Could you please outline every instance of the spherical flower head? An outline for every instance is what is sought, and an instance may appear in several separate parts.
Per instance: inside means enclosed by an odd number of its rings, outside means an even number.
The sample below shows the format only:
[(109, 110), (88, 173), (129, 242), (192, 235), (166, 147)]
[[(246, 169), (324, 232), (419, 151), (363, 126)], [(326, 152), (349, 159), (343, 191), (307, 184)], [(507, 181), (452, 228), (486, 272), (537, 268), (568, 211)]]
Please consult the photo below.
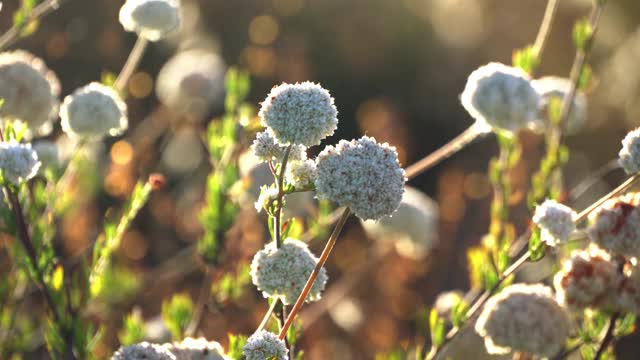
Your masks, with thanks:
[(317, 84), (309, 82), (292, 84), (284, 84), (274, 87), (261, 105), (259, 116), (263, 125), (267, 126), (277, 142), (282, 145), (299, 144), (307, 146), (319, 145), (322, 139), (333, 134), (338, 125), (337, 112), (333, 99), (328, 91)]
[(522, 69), (511, 67), (498, 63), (489, 63), (472, 72), (467, 81), (466, 87), (461, 95), (461, 101), (463, 106), (476, 121), (488, 125), (492, 128), (507, 133), (514, 133), (524, 128), (530, 128), (534, 129), (540, 126), (537, 120), (539, 96), (531, 84), (529, 76)]
[(264, 330), (260, 330), (255, 333), (248, 339), (246, 344), (243, 348), (243, 354), (247, 360), (264, 360), (268, 359), (283, 360), (289, 360), (288, 350), (284, 341), (279, 340), (278, 336), (270, 332)]
[(587, 230), (590, 239), (603, 249), (621, 255), (631, 257), (636, 257), (640, 256), (640, 208), (637, 207), (640, 203), (640, 193), (631, 193), (608, 200), (595, 211), (591, 213), (589, 217), (591, 224)]
[(553, 296), (550, 288), (542, 285), (515, 284), (508, 287), (488, 300), (476, 323), (475, 328), (479, 335), (484, 338), (487, 351), (492, 354), (503, 354), (513, 351), (523, 352), (548, 357), (552, 357), (563, 349), (570, 330), (569, 318), (564, 308), (557, 303)]
[(37, 142), (33, 143), (32, 148), (37, 154), (38, 159), (42, 165), (40, 169), (41, 170), (45, 168), (57, 168), (60, 164), (60, 156), (57, 144), (51, 141), (45, 140), (38, 140)]
[[(262, 292), (264, 297), (278, 297), (286, 305), (295, 303), (317, 263), (318, 259), (310, 251), (305, 243), (294, 239), (286, 239), (278, 250), (275, 242), (271, 242), (255, 255), (251, 264), (251, 275), (253, 283)], [(320, 299), (328, 278), (326, 270), (322, 268), (305, 300), (309, 302)]]
[(111, 360), (177, 360), (176, 356), (166, 347), (162, 345), (145, 342), (135, 344), (121, 348), (113, 354)]
[(386, 143), (380, 144), (373, 138), (365, 136), (357, 140), (349, 141), (342, 140), (335, 146), (327, 146), (316, 158), (317, 167), (315, 184), (318, 197), (328, 199), (337, 203), (342, 206), (348, 206), (361, 220), (378, 220), (383, 217), (393, 214), (399, 206), (404, 192), (405, 174), (399, 163), (396, 150)]
[(209, 341), (202, 337), (197, 339), (188, 337), (181, 342), (174, 342), (171, 350), (178, 360), (229, 360), (229, 357), (226, 356), (222, 347), (217, 341)]
[(126, 105), (112, 88), (94, 82), (76, 90), (73, 94), (69, 95), (65, 98), (60, 110), (61, 124), (64, 132), (73, 137), (101, 137), (107, 135), (115, 136), (121, 134), (128, 126), (126, 111)]
[(36, 152), (32, 149), (30, 144), (22, 144), (13, 141), (9, 142), (0, 142), (0, 169), (5, 180), (17, 185), (34, 177), (37, 173), (41, 165)]
[[(539, 112), (538, 116), (540, 120), (545, 121), (548, 117), (549, 105), (553, 98), (562, 101), (569, 91), (572, 82), (566, 78), (552, 76), (548, 76), (531, 81), (532, 85), (538, 93), (540, 97), (540, 103), (538, 107)], [(578, 132), (585, 124), (587, 120), (587, 101), (586, 97), (582, 91), (577, 90), (574, 97), (572, 107), (568, 118), (565, 125), (565, 129), (566, 133), (571, 134)]]
[(439, 211), (437, 203), (418, 189), (406, 186), (401, 202), (396, 212), (391, 216), (386, 216), (377, 221), (370, 220), (362, 221), (363, 226), (368, 235), (377, 240), (384, 241), (392, 241), (397, 252), (404, 257), (415, 259), (422, 259), (436, 244), (438, 237), (438, 225)]
[[(272, 134), (268, 131), (262, 131), (256, 135), (256, 138), (250, 148), (257, 157), (264, 161), (271, 161), (273, 160), (282, 161), (286, 150), (286, 146), (282, 146), (276, 142)], [(289, 155), (289, 160), (306, 160), (307, 156), (306, 151), (306, 147), (303, 145), (292, 145)]]
[(314, 184), (316, 176), (316, 165), (315, 161), (307, 159), (303, 161), (293, 161), (288, 164), (286, 170), (285, 177), (288, 183), (294, 186), (298, 190), (302, 189), (306, 189), (310, 188)]
[(553, 200), (547, 200), (536, 207), (532, 221), (541, 228), (541, 239), (548, 245), (553, 247), (567, 241), (570, 235), (575, 231), (576, 227), (574, 220), (577, 215), (572, 209), (565, 205), (559, 203)]
[(640, 269), (637, 264), (625, 270), (625, 275), (617, 291), (610, 294), (609, 299), (614, 311), (629, 312), (638, 314), (640, 311)]
[(587, 250), (577, 250), (572, 253), (570, 259), (566, 260), (561, 271), (556, 274), (554, 278), (554, 284), (557, 294), (558, 301), (565, 305), (577, 308), (598, 308), (603, 306), (606, 302), (609, 295), (615, 291), (620, 280), (615, 263), (611, 261), (610, 255), (594, 246)]
[(19, 120), (26, 124), (32, 132), (38, 135), (43, 135), (52, 129), (51, 123), (56, 117), (59, 104), (58, 98), (60, 90), (59, 82), (55, 74), (46, 67), (44, 61), (25, 51), (0, 52), (0, 98), (2, 102), (0, 109), (0, 118), (12, 120)]
[(626, 173), (631, 175), (640, 172), (640, 127), (628, 133), (622, 141), (622, 147), (619, 153), (619, 163), (625, 171)]
[(126, 31), (135, 32), (141, 37), (150, 41), (158, 41), (178, 28), (181, 22), (181, 16), (178, 3), (174, 0), (127, 0), (125, 4), (121, 7), (119, 15), (119, 20)]

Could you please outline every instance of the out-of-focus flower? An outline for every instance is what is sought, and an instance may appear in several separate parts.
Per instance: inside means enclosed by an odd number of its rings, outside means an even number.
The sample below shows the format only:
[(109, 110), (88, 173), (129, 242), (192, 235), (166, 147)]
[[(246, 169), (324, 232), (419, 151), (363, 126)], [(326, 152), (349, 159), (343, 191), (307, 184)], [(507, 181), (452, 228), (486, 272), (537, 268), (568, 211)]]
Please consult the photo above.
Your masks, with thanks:
[(127, 109), (125, 104), (117, 93), (111, 88), (95, 82), (78, 89), (72, 94), (66, 97), (60, 109), (61, 124), (64, 132), (73, 137), (101, 137), (107, 135), (115, 136), (120, 134), (129, 127), (126, 113)]
[(0, 142), (0, 167), (4, 179), (16, 185), (32, 178), (36, 175), (41, 165), (36, 152), (32, 149), (30, 144), (22, 144), (13, 141), (9, 142)]
[(635, 257), (640, 256), (640, 208), (637, 207), (640, 203), (640, 193), (631, 193), (608, 200), (595, 211), (590, 214), (589, 218), (591, 222), (588, 232), (590, 239), (602, 248), (611, 252), (625, 256)]
[(372, 220), (362, 221), (365, 231), (372, 237), (381, 241), (393, 241), (396, 249), (400, 255), (410, 258), (419, 259), (425, 256), (428, 251), (436, 244), (438, 236), (438, 217), (439, 212), (437, 204), (425, 194), (417, 189), (407, 186), (402, 197), (402, 200), (396, 212), (391, 216), (385, 216), (377, 222)]
[(391, 215), (399, 207), (404, 191), (404, 184), (406, 180), (404, 172), (399, 163), (396, 150), (386, 143), (380, 144), (373, 138), (365, 136), (357, 140), (349, 141), (342, 140), (335, 146), (328, 146), (320, 153), (316, 159), (317, 166), (316, 189), (318, 197), (328, 199), (341, 205), (351, 208), (355, 215), (364, 220), (378, 220), (383, 217)]
[(175, 355), (171, 353), (169, 349), (162, 345), (145, 342), (135, 344), (121, 348), (113, 354), (111, 360), (177, 360)]
[(570, 236), (576, 228), (574, 219), (577, 215), (572, 209), (565, 205), (559, 203), (554, 200), (547, 200), (536, 207), (534, 215), (532, 219), (535, 224), (541, 228), (541, 238), (543, 242), (552, 247), (567, 241)]
[(181, 342), (174, 343), (171, 351), (176, 356), (176, 360), (229, 360), (229, 357), (225, 356), (222, 346), (217, 342), (213, 341), (209, 341), (202, 337), (197, 339), (188, 337)]
[(263, 360), (267, 359), (282, 360), (289, 360), (288, 351), (284, 341), (278, 339), (278, 336), (265, 330), (260, 330), (252, 335), (247, 341), (246, 345), (243, 348), (243, 353), (247, 360)]
[[(278, 250), (275, 242), (271, 242), (255, 255), (251, 264), (251, 275), (254, 285), (262, 292), (264, 297), (279, 297), (285, 305), (293, 304), (300, 295), (308, 278), (319, 261), (310, 251), (305, 243), (294, 239), (286, 239)], [(321, 298), (321, 294), (325, 287), (328, 277), (324, 268), (322, 268), (315, 281), (305, 301), (315, 301)]]
[(640, 128), (638, 128), (629, 132), (622, 141), (622, 147), (619, 153), (619, 163), (623, 168), (627, 174), (635, 174), (640, 172)]
[(285, 175), (288, 183), (292, 185), (297, 189), (303, 189), (308, 188), (313, 185), (316, 177), (316, 165), (315, 161), (311, 160), (305, 160), (301, 161), (293, 161), (288, 164)]
[[(552, 76), (548, 76), (531, 81), (532, 85), (540, 96), (540, 104), (538, 108), (539, 112), (538, 118), (543, 120), (548, 118), (549, 105), (552, 99), (557, 99), (561, 102), (568, 92), (571, 84), (570, 79)], [(566, 133), (571, 134), (575, 133), (582, 129), (587, 121), (587, 99), (583, 92), (577, 90), (575, 95), (570, 113), (565, 125), (565, 129)]]
[(126, 31), (135, 32), (141, 37), (150, 41), (157, 41), (174, 31), (180, 26), (181, 20), (181, 16), (178, 2), (174, 0), (127, 0), (125, 4), (121, 7), (119, 15), (119, 20)]
[(199, 49), (180, 51), (164, 64), (158, 75), (156, 87), (156, 92), (160, 101), (169, 108), (178, 113), (190, 115), (196, 120), (204, 120), (209, 111), (217, 104), (222, 104), (224, 92), (224, 79), (226, 67), (223, 61), (216, 53)]
[[(277, 143), (269, 131), (262, 131), (256, 135), (256, 138), (250, 148), (257, 157), (264, 161), (269, 161), (274, 160), (281, 161), (283, 158), (286, 150), (286, 146), (283, 146)], [(306, 151), (306, 147), (303, 145), (292, 145), (289, 155), (289, 160), (306, 160), (307, 156)]]
[(39, 140), (32, 144), (33, 150), (37, 153), (37, 157), (42, 165), (40, 170), (47, 168), (57, 168), (60, 164), (60, 158), (57, 144), (51, 141), (47, 140)]
[(0, 98), (2, 102), (0, 109), (0, 118), (11, 120), (19, 120), (24, 122), (35, 135), (43, 135), (51, 131), (53, 121), (56, 117), (59, 104), (58, 98), (60, 90), (59, 82), (55, 74), (46, 67), (44, 61), (25, 51), (16, 51), (0, 53)]
[(309, 82), (292, 84), (283, 84), (273, 88), (267, 97), (262, 103), (259, 113), (262, 122), (273, 135), (277, 142), (283, 145), (300, 144), (307, 146), (319, 145), (322, 139), (333, 134), (338, 125), (337, 112), (333, 99), (328, 91), (317, 84)]
[(637, 314), (640, 313), (640, 269), (637, 264), (625, 270), (625, 277), (620, 286), (617, 292), (613, 293), (609, 296), (610, 302), (614, 306), (613, 310), (625, 312), (629, 312)]
[(496, 130), (503, 131), (509, 133), (514, 133), (524, 128), (536, 129), (541, 126), (538, 120), (538, 106), (540, 97), (531, 84), (530, 78), (522, 69), (511, 67), (498, 63), (489, 63), (472, 72), (469, 77), (465, 88), (461, 96), (462, 105), (478, 123), (487, 125)]
[(569, 334), (570, 326), (568, 314), (565, 309), (556, 302), (550, 288), (542, 285), (515, 284), (508, 287), (488, 300), (475, 325), (475, 329), (485, 340), (485, 344), (489, 353), (500, 354), (517, 351), (548, 357), (552, 357), (562, 350)]

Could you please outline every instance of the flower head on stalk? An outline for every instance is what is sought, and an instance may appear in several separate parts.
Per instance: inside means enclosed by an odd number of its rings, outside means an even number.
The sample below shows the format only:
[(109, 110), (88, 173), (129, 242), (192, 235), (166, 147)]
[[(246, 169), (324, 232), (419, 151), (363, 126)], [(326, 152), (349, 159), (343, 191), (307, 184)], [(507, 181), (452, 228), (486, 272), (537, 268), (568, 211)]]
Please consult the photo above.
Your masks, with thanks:
[(119, 15), (119, 20), (126, 31), (135, 32), (141, 37), (150, 41), (157, 41), (171, 33), (179, 27), (181, 22), (181, 16), (178, 2), (174, 0), (127, 0), (125, 4), (121, 7)]

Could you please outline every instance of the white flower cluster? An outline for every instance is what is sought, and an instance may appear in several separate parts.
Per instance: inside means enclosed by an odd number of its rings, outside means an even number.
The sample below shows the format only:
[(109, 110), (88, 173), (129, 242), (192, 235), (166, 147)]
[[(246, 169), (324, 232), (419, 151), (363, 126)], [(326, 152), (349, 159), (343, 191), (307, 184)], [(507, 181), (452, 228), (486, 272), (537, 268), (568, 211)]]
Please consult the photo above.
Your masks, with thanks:
[(225, 355), (222, 347), (217, 341), (209, 341), (202, 337), (200, 338), (193, 338), (187, 337), (181, 342), (175, 342), (171, 347), (171, 352), (176, 356), (176, 360), (229, 360), (230, 358)]
[[(286, 146), (283, 146), (277, 143), (269, 131), (262, 131), (256, 135), (256, 139), (253, 142), (251, 149), (255, 156), (264, 161), (269, 161), (274, 160), (281, 161), (283, 158), (286, 150)], [(306, 160), (307, 156), (306, 151), (306, 147), (303, 145), (292, 145), (288, 159), (293, 161)]]
[(176, 356), (166, 347), (163, 345), (146, 342), (142, 342), (121, 348), (113, 354), (111, 360), (177, 360)]
[(61, 124), (64, 132), (73, 137), (100, 137), (106, 135), (116, 136), (123, 132), (128, 126), (126, 111), (126, 105), (112, 88), (94, 82), (76, 90), (74, 93), (65, 98), (60, 110)]
[(628, 175), (635, 174), (640, 172), (640, 128), (638, 128), (629, 132), (622, 141), (622, 147), (619, 153), (619, 163)]
[(636, 265), (625, 271), (625, 276), (618, 290), (615, 294), (614, 303), (614, 309), (623, 312), (629, 312), (637, 314), (640, 314), (640, 267)]
[(38, 160), (40, 161), (42, 165), (40, 169), (41, 170), (45, 168), (57, 168), (60, 164), (60, 156), (57, 144), (51, 141), (47, 140), (39, 140), (32, 144), (32, 149), (36, 152)]
[[(293, 304), (301, 294), (307, 280), (318, 262), (318, 258), (313, 255), (304, 242), (293, 239), (286, 239), (278, 250), (274, 241), (269, 243), (260, 251), (252, 259), (250, 273), (254, 285), (262, 292), (264, 297), (279, 297), (285, 305)], [(315, 301), (321, 298), (321, 294), (325, 287), (328, 277), (324, 268), (322, 268), (310, 291), (306, 301)]]
[(365, 230), (369, 236), (381, 241), (392, 241), (398, 253), (403, 256), (414, 259), (421, 259), (435, 246), (438, 238), (438, 225), (439, 211), (437, 203), (419, 190), (412, 187), (406, 186), (400, 205), (393, 216), (386, 216), (377, 221), (370, 220), (361, 221)]
[(276, 185), (272, 184), (273, 185), (263, 185), (260, 189), (260, 193), (258, 198), (254, 205), (255, 209), (259, 212), (263, 209), (267, 207), (272, 200), (276, 199), (279, 192)]
[(461, 96), (462, 105), (477, 122), (488, 125), (495, 130), (503, 131), (509, 133), (514, 133), (523, 128), (530, 128), (534, 129), (540, 126), (538, 119), (538, 108), (540, 97), (531, 84), (531, 78), (521, 69), (497, 63), (489, 63), (472, 72), (468, 78), (465, 88)]
[(542, 285), (515, 284), (508, 287), (488, 300), (475, 325), (475, 329), (485, 340), (485, 344), (489, 353), (502, 354), (512, 351), (518, 351), (548, 357), (552, 357), (563, 349), (565, 342), (569, 335), (570, 326), (568, 314), (565, 309), (556, 302), (550, 288)]
[(19, 120), (25, 123), (31, 131), (39, 135), (47, 134), (51, 129), (53, 121), (57, 114), (59, 103), (58, 97), (60, 90), (59, 82), (55, 74), (46, 67), (44, 61), (25, 51), (16, 51), (0, 53), (0, 98), (3, 102), (0, 108), (0, 117), (12, 120)]
[(328, 146), (320, 153), (316, 159), (317, 166), (316, 189), (318, 197), (328, 199), (351, 209), (355, 215), (364, 220), (378, 220), (383, 217), (393, 214), (400, 204), (404, 192), (405, 174), (399, 163), (396, 150), (386, 143), (380, 144), (373, 138), (365, 136), (357, 140), (349, 141), (342, 140), (335, 146)]
[[(552, 76), (547, 76), (532, 81), (532, 85), (540, 96), (540, 104), (538, 108), (539, 112), (539, 119), (548, 119), (549, 104), (554, 98), (562, 101), (568, 92), (571, 84), (570, 79)], [(587, 102), (586, 97), (583, 92), (577, 90), (573, 102), (569, 116), (564, 127), (566, 132), (570, 134), (578, 132), (585, 124), (587, 120)]]
[(576, 227), (574, 220), (577, 215), (570, 207), (559, 203), (554, 200), (547, 200), (536, 207), (534, 215), (532, 219), (535, 224), (541, 228), (541, 239), (548, 245), (553, 247), (567, 241), (570, 235), (575, 231)]
[(13, 141), (9, 142), (0, 142), (0, 167), (4, 179), (16, 185), (32, 178), (36, 175), (41, 165), (36, 152), (32, 149), (30, 144), (22, 144)]
[(119, 15), (119, 20), (126, 31), (136, 32), (141, 37), (150, 41), (158, 41), (178, 28), (181, 22), (181, 17), (179, 5), (175, 0), (127, 0), (125, 4), (121, 7)]
[(252, 335), (247, 341), (246, 345), (243, 348), (243, 354), (247, 360), (264, 360), (268, 359), (279, 360), (289, 360), (288, 351), (284, 341), (278, 339), (278, 336), (270, 332), (264, 330), (260, 330)]
[(273, 88), (261, 105), (259, 116), (262, 122), (273, 135), (277, 142), (282, 145), (297, 144), (308, 146), (319, 145), (322, 139), (333, 134), (337, 126), (337, 111), (333, 100), (328, 91), (317, 84), (309, 82), (292, 84), (283, 84)]
[(572, 307), (581, 308), (599, 308), (607, 305), (609, 295), (615, 292), (620, 282), (620, 276), (618, 276), (616, 265), (611, 260), (610, 255), (594, 246), (587, 250), (577, 250), (572, 253), (570, 259), (566, 260), (561, 271), (556, 274), (554, 278), (554, 284), (559, 302)]
[(305, 160), (301, 161), (293, 161), (288, 164), (285, 175), (287, 182), (292, 185), (297, 189), (303, 189), (308, 188), (314, 184), (316, 176), (316, 165), (315, 161), (311, 160)]
[(640, 207), (640, 193), (630, 193), (606, 201), (606, 202), (595, 211), (591, 213), (589, 217), (591, 224), (587, 231), (590, 239), (603, 249), (618, 254), (629, 257), (636, 257), (640, 256)]

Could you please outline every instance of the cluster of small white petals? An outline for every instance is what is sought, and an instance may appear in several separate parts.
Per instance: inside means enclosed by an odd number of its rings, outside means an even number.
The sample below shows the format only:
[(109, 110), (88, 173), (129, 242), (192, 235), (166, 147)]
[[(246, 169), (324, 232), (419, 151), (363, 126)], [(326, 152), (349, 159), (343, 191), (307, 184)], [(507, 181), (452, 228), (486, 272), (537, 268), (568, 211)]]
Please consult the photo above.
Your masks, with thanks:
[[(540, 104), (538, 108), (539, 112), (539, 119), (543, 120), (548, 118), (548, 106), (552, 99), (557, 99), (561, 102), (568, 92), (571, 85), (570, 79), (552, 76), (547, 76), (532, 81), (532, 85), (540, 96)], [(574, 97), (572, 107), (568, 118), (565, 125), (565, 131), (570, 134), (578, 132), (585, 124), (587, 120), (587, 101), (586, 97), (582, 91), (577, 90)]]
[(431, 248), (435, 246), (438, 239), (438, 225), (439, 211), (437, 203), (418, 189), (406, 186), (401, 202), (396, 212), (391, 216), (386, 216), (377, 221), (370, 220), (362, 221), (363, 226), (368, 235), (377, 240), (393, 242), (398, 253), (403, 256), (414, 259), (419, 259), (425, 256)]
[(177, 360), (176, 356), (165, 346), (146, 342), (142, 342), (121, 348), (113, 354), (111, 360)]
[[(257, 157), (264, 161), (276, 160), (281, 161), (283, 158), (286, 150), (286, 146), (282, 146), (276, 142), (273, 136), (270, 132), (265, 130), (257, 134), (255, 139), (251, 147), (251, 149)], [(306, 147), (303, 145), (292, 145), (288, 159), (293, 161), (306, 160), (307, 156), (306, 151)]]
[(264, 330), (260, 330), (255, 333), (248, 339), (246, 344), (243, 348), (243, 354), (246, 360), (264, 360), (268, 359), (281, 360), (289, 360), (288, 350), (284, 341), (278, 339), (278, 336), (270, 332)]
[(391, 215), (399, 206), (404, 192), (405, 174), (399, 163), (396, 150), (386, 143), (380, 144), (373, 138), (365, 136), (357, 140), (349, 141), (342, 140), (335, 146), (328, 146), (316, 157), (317, 175), (315, 184), (318, 197), (328, 199), (351, 209), (355, 215), (364, 220), (378, 220), (383, 217)]
[(229, 357), (226, 356), (222, 347), (217, 341), (209, 341), (202, 337), (197, 339), (188, 337), (181, 342), (175, 342), (172, 347), (171, 351), (176, 356), (176, 360), (229, 360)]
[(181, 17), (179, 5), (175, 0), (127, 0), (125, 4), (121, 7), (119, 15), (119, 20), (126, 31), (136, 32), (141, 37), (150, 41), (158, 41), (178, 28), (181, 22)]
[(489, 353), (500, 354), (516, 351), (548, 357), (552, 357), (563, 349), (566, 340), (569, 334), (570, 327), (569, 318), (565, 310), (554, 298), (550, 288), (542, 285), (515, 284), (508, 287), (488, 300), (475, 325), (476, 330), (485, 340), (485, 345)]
[(534, 129), (540, 127), (538, 119), (538, 106), (540, 97), (531, 84), (530, 78), (522, 69), (511, 67), (498, 63), (489, 63), (472, 72), (468, 78), (465, 88), (461, 96), (462, 105), (476, 121), (487, 124), (494, 129), (514, 133), (523, 128), (530, 128)]
[(640, 269), (637, 264), (625, 271), (625, 276), (617, 292), (612, 296), (610, 296), (612, 305), (616, 311), (629, 312), (639, 314), (640, 312)]
[(38, 140), (37, 142), (33, 143), (32, 148), (37, 154), (38, 159), (42, 165), (41, 170), (44, 168), (57, 168), (60, 164), (60, 156), (57, 144), (51, 141), (45, 140)]
[(309, 82), (292, 84), (284, 84), (274, 87), (262, 103), (259, 115), (263, 124), (269, 128), (277, 142), (283, 145), (300, 144), (307, 146), (319, 145), (322, 139), (333, 134), (338, 125), (337, 112), (333, 99), (328, 91), (317, 84)]
[(46, 133), (45, 129), (51, 129), (51, 123), (57, 115), (59, 103), (58, 97), (60, 90), (59, 82), (55, 74), (46, 67), (44, 61), (25, 51), (0, 52), (0, 98), (2, 102), (0, 109), (0, 117), (12, 120), (19, 120), (25, 123), (31, 131), (39, 135)]
[(293, 161), (288, 164), (285, 175), (287, 182), (292, 185), (297, 189), (303, 189), (308, 188), (314, 184), (316, 176), (316, 165), (315, 161), (311, 160), (305, 160), (301, 161)]
[(640, 207), (640, 193), (630, 193), (619, 197), (608, 200), (589, 216), (591, 223), (587, 231), (590, 239), (603, 249), (621, 255), (631, 257), (636, 257), (640, 256)]
[(112, 88), (94, 82), (78, 89), (72, 94), (65, 98), (60, 110), (61, 123), (63, 131), (69, 135), (75, 137), (100, 137), (106, 135), (116, 136), (122, 133), (128, 126), (126, 111), (126, 105)]
[(32, 178), (36, 175), (41, 165), (36, 152), (32, 149), (30, 144), (22, 144), (13, 141), (9, 142), (0, 142), (0, 167), (4, 179), (16, 185)]
[[(307, 280), (318, 262), (318, 258), (313, 255), (304, 242), (293, 239), (286, 239), (278, 250), (275, 242), (271, 242), (255, 255), (252, 261), (250, 274), (254, 285), (262, 292), (264, 297), (279, 297), (285, 305), (293, 304), (301, 294)], [(315, 301), (321, 298), (321, 294), (328, 279), (326, 270), (322, 268), (305, 301)]]
[(627, 174), (635, 174), (640, 172), (640, 127), (628, 133), (622, 141), (622, 147), (619, 153), (619, 159), (618, 161)]
[(271, 201), (275, 199), (279, 193), (277, 187), (272, 185), (268, 186), (261, 186), (260, 193), (258, 199), (254, 205), (255, 209), (259, 212), (263, 209), (267, 207)]
[(570, 207), (559, 203), (554, 200), (547, 200), (536, 207), (534, 215), (532, 219), (535, 224), (541, 228), (541, 239), (548, 245), (553, 247), (567, 241), (570, 235), (575, 231), (576, 227), (574, 220), (577, 215)]
[(611, 261), (610, 255), (594, 246), (587, 250), (577, 250), (572, 253), (570, 259), (566, 260), (561, 271), (556, 274), (554, 278), (554, 284), (559, 302), (568, 306), (579, 308), (599, 308), (603, 306), (608, 302), (607, 298), (611, 293), (615, 291), (620, 281), (620, 277), (617, 272), (617, 268), (615, 263)]

